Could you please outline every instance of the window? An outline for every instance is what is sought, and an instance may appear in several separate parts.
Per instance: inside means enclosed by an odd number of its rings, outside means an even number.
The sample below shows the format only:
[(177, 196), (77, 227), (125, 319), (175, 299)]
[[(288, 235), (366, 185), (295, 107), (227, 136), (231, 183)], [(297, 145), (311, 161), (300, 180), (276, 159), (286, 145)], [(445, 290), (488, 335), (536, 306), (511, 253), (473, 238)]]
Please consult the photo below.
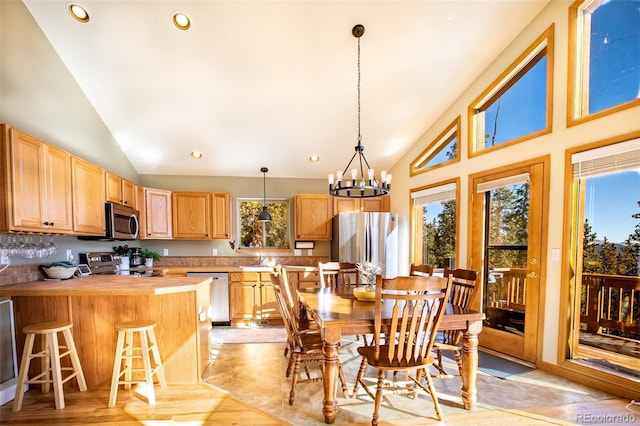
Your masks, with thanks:
[(588, 0), (578, 0), (570, 7), (570, 34), (575, 48), (569, 56), (568, 125), (576, 124), (581, 117), (594, 118), (636, 105), (640, 103), (640, 25), (640, 0)]
[(240, 249), (244, 249), (248, 248), (253, 249), (270, 248), (289, 249), (289, 232), (288, 228), (289, 218), (289, 200), (266, 200), (267, 207), (272, 217), (272, 221), (268, 222), (261, 222), (257, 220), (263, 204), (262, 200), (246, 199), (238, 199), (239, 225), (239, 233)]
[(413, 241), (413, 249), (412, 262), (418, 264), (427, 264), (436, 268), (455, 267), (457, 220), (456, 202), (457, 198), (457, 182), (440, 183), (436, 186), (413, 190), (411, 191), (413, 223), (412, 237)]
[[(637, 353), (624, 349), (640, 341), (640, 139), (636, 138), (571, 154), (572, 172), (572, 218), (570, 267), (576, 273), (571, 278), (571, 294), (575, 294), (572, 307), (572, 344), (569, 352), (571, 358), (619, 371), (622, 366), (637, 365)], [(624, 373), (640, 379), (640, 371), (637, 367)]]
[(455, 121), (448, 126), (410, 165), (410, 175), (413, 176), (424, 172), (435, 167), (459, 161), (460, 157), (459, 151), (460, 131), (460, 123), (461, 119), (459, 115)]
[(469, 149), (470, 157), (474, 153), (478, 153), (530, 139), (551, 132), (552, 93), (553, 32), (553, 25), (540, 37), (483, 93), (469, 106), (470, 130)]

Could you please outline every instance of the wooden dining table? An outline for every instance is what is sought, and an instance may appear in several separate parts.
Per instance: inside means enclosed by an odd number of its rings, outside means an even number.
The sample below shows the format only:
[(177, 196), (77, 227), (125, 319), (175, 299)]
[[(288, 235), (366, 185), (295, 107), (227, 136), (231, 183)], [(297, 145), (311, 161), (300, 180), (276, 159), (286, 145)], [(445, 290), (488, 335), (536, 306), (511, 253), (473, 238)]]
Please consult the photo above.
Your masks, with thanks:
[[(298, 289), (297, 291), (301, 305), (301, 314), (315, 321), (321, 329), (324, 355), (323, 370), (323, 384), (324, 388), (323, 411), (325, 423), (334, 424), (337, 412), (336, 394), (338, 375), (338, 354), (341, 337), (345, 335), (356, 335), (373, 333), (374, 321), (374, 302), (356, 300), (353, 294), (328, 288), (320, 289)], [(465, 409), (472, 409), (477, 399), (476, 383), (478, 360), (478, 335), (481, 331), (485, 313), (448, 305), (440, 324), (439, 330), (462, 330), (462, 382), (461, 397)]]

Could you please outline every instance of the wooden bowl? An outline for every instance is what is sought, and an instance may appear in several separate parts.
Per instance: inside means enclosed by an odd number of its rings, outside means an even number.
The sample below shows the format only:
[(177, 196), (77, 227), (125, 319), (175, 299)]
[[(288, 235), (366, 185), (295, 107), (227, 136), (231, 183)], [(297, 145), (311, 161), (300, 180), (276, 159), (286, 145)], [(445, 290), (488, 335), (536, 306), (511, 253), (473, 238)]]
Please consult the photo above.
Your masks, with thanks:
[(364, 301), (373, 301), (375, 300), (376, 294), (375, 290), (369, 290), (368, 291), (366, 287), (354, 287), (353, 292), (354, 296), (357, 300)]

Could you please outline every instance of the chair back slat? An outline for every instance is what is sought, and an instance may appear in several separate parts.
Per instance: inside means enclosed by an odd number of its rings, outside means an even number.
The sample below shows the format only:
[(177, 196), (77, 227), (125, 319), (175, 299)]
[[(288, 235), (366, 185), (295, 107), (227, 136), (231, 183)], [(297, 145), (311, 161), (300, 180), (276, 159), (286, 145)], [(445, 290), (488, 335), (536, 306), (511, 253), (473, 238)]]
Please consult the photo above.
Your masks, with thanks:
[(374, 326), (374, 340), (376, 361), (385, 356), (389, 365), (405, 366), (410, 365), (420, 365), (429, 354), (433, 346), (437, 328), (444, 312), (451, 287), (452, 277), (445, 278), (439, 277), (409, 276), (386, 279), (378, 276), (376, 283), (376, 292)]
[(283, 290), (283, 273), (280, 265), (276, 265), (271, 273), (272, 286), (275, 294), (276, 301), (286, 329), (288, 336), (291, 341), (295, 341), (296, 337), (297, 329), (292, 316), (292, 310), (291, 310)]

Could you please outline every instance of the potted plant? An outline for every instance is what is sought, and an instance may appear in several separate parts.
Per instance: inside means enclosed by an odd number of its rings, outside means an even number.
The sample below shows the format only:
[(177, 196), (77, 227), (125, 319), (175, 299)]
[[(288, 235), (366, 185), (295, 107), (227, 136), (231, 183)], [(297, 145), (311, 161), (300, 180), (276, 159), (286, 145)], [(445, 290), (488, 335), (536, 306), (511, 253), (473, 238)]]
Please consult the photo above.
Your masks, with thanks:
[(161, 257), (159, 253), (155, 251), (144, 248), (141, 251), (141, 255), (145, 260), (145, 266), (148, 267), (152, 267), (153, 265), (153, 261), (155, 260), (159, 260)]

